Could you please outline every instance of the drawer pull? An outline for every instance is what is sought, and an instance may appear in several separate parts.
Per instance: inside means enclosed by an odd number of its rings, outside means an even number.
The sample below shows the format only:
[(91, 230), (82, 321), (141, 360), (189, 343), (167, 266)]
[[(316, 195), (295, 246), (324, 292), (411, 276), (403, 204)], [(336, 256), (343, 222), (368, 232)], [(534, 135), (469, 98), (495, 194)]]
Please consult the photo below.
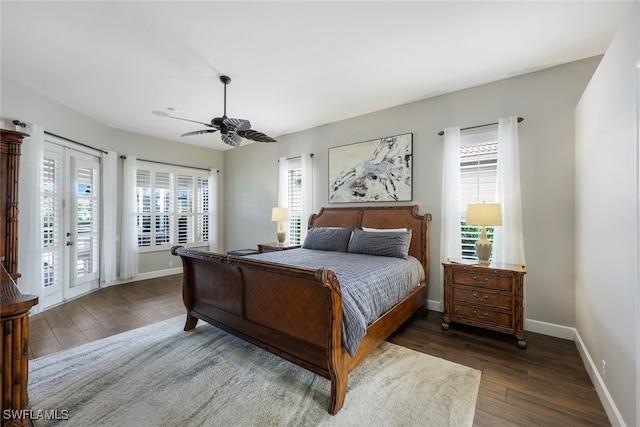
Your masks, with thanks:
[(480, 278), (479, 280), (477, 276), (473, 276), (473, 280), (478, 283), (482, 284), (488, 282), (489, 278), (485, 277), (482, 281)]
[(473, 314), (480, 318), (484, 318), (488, 316), (488, 314), (486, 311), (484, 314), (478, 313), (478, 311), (477, 310), (473, 310)]
[(488, 295), (486, 294), (482, 295), (484, 296), (479, 296), (478, 294), (474, 292), (473, 295), (474, 298), (479, 301), (487, 301), (488, 299)]

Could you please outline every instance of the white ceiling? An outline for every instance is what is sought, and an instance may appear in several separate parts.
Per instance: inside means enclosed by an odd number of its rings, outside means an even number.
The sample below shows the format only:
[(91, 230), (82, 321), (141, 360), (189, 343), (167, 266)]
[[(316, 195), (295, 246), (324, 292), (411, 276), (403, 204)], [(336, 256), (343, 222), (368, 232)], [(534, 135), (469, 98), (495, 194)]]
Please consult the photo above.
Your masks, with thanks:
[(274, 137), (421, 99), (604, 53), (631, 3), (627, 1), (425, 1), (279, 2), (161, 1), (17, 2), (1, 1), (2, 73), (108, 126), (155, 137), (221, 149), (231, 148), (221, 142), (218, 134), (181, 138), (180, 134), (204, 127), (154, 115), (150, 111), (174, 107), (177, 116), (207, 122), (223, 113), (223, 86), (217, 77), (224, 73), (233, 79), (227, 89), (227, 116), (249, 119), (253, 128)]

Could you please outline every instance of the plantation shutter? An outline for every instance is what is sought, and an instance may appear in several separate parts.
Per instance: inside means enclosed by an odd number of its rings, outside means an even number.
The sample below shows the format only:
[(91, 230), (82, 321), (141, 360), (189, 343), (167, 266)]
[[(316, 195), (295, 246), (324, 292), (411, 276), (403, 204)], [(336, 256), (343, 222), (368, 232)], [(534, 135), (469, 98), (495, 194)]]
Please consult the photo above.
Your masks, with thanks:
[(151, 246), (152, 235), (151, 228), (151, 172), (148, 170), (137, 169), (136, 186), (136, 210), (137, 214), (138, 240), (138, 247), (147, 247)]
[(177, 186), (178, 220), (178, 243), (182, 244), (194, 241), (194, 176), (178, 175)]
[(196, 242), (208, 242), (209, 238), (209, 224), (210, 212), (209, 189), (209, 179), (207, 178), (198, 177), (197, 180), (196, 196), (197, 206), (196, 213), (197, 235), (195, 239)]
[(154, 188), (155, 192), (154, 197), (155, 202), (154, 206), (155, 218), (155, 239), (154, 243), (156, 246), (160, 245), (173, 243), (173, 219), (174, 213), (172, 196), (173, 174), (168, 172), (156, 172), (155, 177)]
[(289, 213), (289, 243), (293, 245), (301, 244), (302, 210), (302, 176), (301, 159), (299, 158), (289, 159), (289, 166), (287, 184), (288, 205)]
[(62, 244), (63, 206), (62, 207), (63, 194), (61, 170), (62, 170), (62, 154), (45, 150), (42, 165), (42, 177), (41, 196), (43, 220), (42, 261), (42, 277), (45, 295), (51, 290), (60, 289), (62, 277), (61, 252), (60, 248)]

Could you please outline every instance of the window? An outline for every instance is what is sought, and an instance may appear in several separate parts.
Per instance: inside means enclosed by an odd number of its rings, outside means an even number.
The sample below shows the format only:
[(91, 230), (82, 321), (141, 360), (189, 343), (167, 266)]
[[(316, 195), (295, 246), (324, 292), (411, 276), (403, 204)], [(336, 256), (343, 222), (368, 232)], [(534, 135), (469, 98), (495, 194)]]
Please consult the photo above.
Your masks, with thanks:
[(306, 239), (308, 219), (312, 212), (312, 203), (313, 197), (312, 184), (313, 168), (312, 164), (313, 154), (302, 154), (298, 156), (288, 158), (282, 157), (278, 159), (278, 206), (287, 207), (289, 211), (289, 217), (287, 235), (288, 243), (292, 245), (299, 245)]
[(202, 246), (208, 242), (209, 234), (209, 193), (208, 172), (195, 169), (188, 169), (144, 162), (138, 162), (136, 178), (136, 220), (138, 231), (138, 247), (142, 250), (153, 250), (166, 249), (176, 244), (188, 246)]
[(302, 221), (303, 216), (302, 211), (302, 167), (300, 158), (289, 159), (288, 165), (287, 178), (287, 193), (289, 213), (289, 240), (290, 244), (295, 245), (301, 244)]
[[(463, 259), (477, 259), (475, 252), (475, 244), (481, 234), (481, 226), (466, 226), (466, 214), (468, 204), (480, 203), (484, 202), (491, 203), (495, 201), (496, 191), (497, 163), (498, 146), (496, 132), (483, 132), (483, 133), (461, 136), (460, 155), (460, 194), (462, 254)], [(493, 227), (487, 227), (487, 238), (493, 242)]]

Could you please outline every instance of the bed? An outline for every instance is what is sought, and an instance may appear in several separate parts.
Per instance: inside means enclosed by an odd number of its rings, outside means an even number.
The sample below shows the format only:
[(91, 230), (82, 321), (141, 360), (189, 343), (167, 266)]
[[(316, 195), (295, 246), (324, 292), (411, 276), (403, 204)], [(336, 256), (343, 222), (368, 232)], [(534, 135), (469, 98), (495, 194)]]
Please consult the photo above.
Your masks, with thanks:
[[(181, 257), (183, 266), (183, 299), (187, 312), (185, 330), (193, 329), (201, 319), (330, 380), (331, 386), (328, 408), (329, 413), (336, 414), (344, 404), (349, 373), (395, 330), (416, 312), (427, 315), (426, 302), (429, 273), (429, 234), (430, 214), (419, 215), (418, 205), (406, 206), (324, 208), (309, 218), (309, 229), (350, 228), (360, 231), (364, 228), (379, 229), (405, 229), (409, 232), (408, 255), (420, 264), (424, 273), (419, 283), (411, 287), (402, 299), (366, 326), (363, 336), (355, 348), (346, 346), (343, 337), (343, 289), (336, 273), (328, 268), (309, 268), (282, 263), (273, 253), (246, 257), (219, 254), (176, 246), (171, 249), (171, 253)], [(290, 250), (278, 252), (291, 256)]]

